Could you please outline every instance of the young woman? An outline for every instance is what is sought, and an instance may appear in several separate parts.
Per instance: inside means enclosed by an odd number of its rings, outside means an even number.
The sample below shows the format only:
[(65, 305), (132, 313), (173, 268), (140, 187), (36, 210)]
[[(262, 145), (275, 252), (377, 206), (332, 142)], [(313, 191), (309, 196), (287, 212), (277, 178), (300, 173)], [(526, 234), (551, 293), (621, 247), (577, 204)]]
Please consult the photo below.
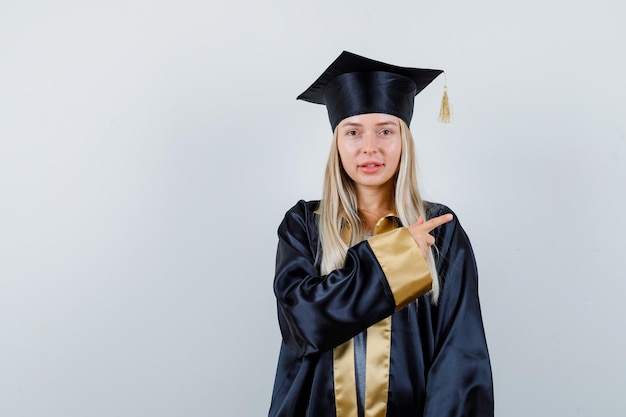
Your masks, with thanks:
[(451, 211), (443, 205), (422, 201), (417, 186), (413, 141), (408, 125), (412, 117), (414, 97), (442, 71), (398, 67), (344, 52), (299, 99), (326, 105), (334, 135), (325, 174), (322, 201), (298, 202), (286, 215), (278, 230), (279, 238), (274, 286), (278, 307), (278, 319), (283, 338), (269, 416), (274, 417), (318, 417), (493, 416), (493, 396), (491, 371), (479, 304), (476, 267), (469, 240)]

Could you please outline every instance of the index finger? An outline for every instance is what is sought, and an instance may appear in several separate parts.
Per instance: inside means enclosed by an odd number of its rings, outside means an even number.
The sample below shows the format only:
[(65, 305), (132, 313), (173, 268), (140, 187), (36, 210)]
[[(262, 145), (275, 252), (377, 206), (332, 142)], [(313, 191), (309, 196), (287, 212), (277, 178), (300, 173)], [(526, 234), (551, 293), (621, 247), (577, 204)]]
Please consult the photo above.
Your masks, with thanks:
[(428, 231), (429, 232), (438, 227), (452, 220), (453, 219), (453, 215), (449, 213), (428, 220), (428, 221), (424, 222), (422, 226), (425, 226), (427, 232)]

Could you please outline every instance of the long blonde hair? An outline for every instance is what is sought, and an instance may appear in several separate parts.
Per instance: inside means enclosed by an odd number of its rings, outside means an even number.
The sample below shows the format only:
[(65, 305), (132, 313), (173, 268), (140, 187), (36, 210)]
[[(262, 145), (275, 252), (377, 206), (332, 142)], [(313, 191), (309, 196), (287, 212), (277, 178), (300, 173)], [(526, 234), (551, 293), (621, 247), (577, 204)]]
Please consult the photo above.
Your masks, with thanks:
[[(364, 239), (362, 223), (358, 210), (356, 193), (353, 182), (343, 168), (337, 147), (338, 129), (335, 129), (333, 139), (325, 172), (320, 211), (319, 235), (322, 258), (320, 263), (322, 275), (343, 266), (348, 248)], [(395, 181), (394, 198), (396, 212), (403, 225), (407, 226), (416, 222), (420, 216), (426, 217), (425, 205), (419, 194), (416, 171), (416, 163), (413, 137), (408, 127), (404, 121), (399, 119), (402, 148), (401, 158)], [(439, 295), (439, 280), (434, 259), (433, 246), (426, 259), (433, 280), (431, 294), (432, 303), (437, 303)], [(342, 235), (347, 226), (346, 221), (351, 225), (351, 235), (349, 245), (344, 242)]]

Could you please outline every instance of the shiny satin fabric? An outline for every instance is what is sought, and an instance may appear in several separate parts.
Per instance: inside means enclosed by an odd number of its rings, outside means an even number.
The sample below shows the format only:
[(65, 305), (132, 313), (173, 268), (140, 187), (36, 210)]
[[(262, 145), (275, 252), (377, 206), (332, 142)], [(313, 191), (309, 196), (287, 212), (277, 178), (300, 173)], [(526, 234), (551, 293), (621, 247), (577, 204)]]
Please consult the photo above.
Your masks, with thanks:
[(355, 360), (354, 339), (351, 339), (333, 349), (333, 378), (334, 388), (336, 417), (353, 417), (353, 411), (358, 409), (355, 374)]
[[(364, 338), (360, 349), (365, 358), (360, 355), (356, 355), (357, 349), (356, 337), (333, 349), (333, 360), (335, 399), (337, 417), (351, 417), (357, 409), (359, 417), (385, 417), (387, 400), (390, 361), (391, 327), (391, 316), (369, 327)], [(375, 226), (373, 235), (368, 241), (371, 247), (375, 241), (384, 253), (389, 243), (395, 242), (393, 235), (386, 233), (398, 228), (399, 222), (393, 212), (379, 220)], [(425, 262), (421, 262), (421, 254), (398, 261), (397, 256), (407, 256), (400, 251), (396, 253), (388, 253), (382, 256), (387, 262), (398, 265), (398, 273), (389, 274), (387, 270), (383, 267), (388, 279), (390, 274), (394, 276), (399, 280), (404, 275), (415, 273), (415, 264), (420, 265), (420, 272), (425, 266)], [(346, 223), (342, 237), (345, 243), (349, 246), (351, 237), (351, 230), (350, 223)], [(365, 370), (362, 375), (355, 375), (356, 361), (362, 361)], [(362, 387), (357, 386), (357, 377), (363, 378)], [(361, 397), (360, 407), (355, 398), (359, 393)], [(397, 304), (398, 296), (390, 283)], [(381, 256), (374, 251), (382, 266)], [(413, 240), (409, 235), (409, 241)]]
[(327, 108), (331, 125), (333, 130), (341, 120), (354, 115), (369, 113), (382, 113), (389, 114), (399, 117), (409, 126), (412, 118), (416, 88), (415, 82), (407, 77), (398, 74), (382, 71), (374, 71), (370, 72), (356, 72), (341, 74), (331, 81), (324, 90), (324, 102)]
[(392, 316), (384, 319), (367, 329), (366, 385), (366, 389), (364, 413), (364, 417), (386, 417), (388, 395), (389, 381), (391, 336)]
[(296, 98), (318, 104), (324, 104), (327, 108), (332, 130), (345, 118), (359, 114), (372, 113), (384, 113), (394, 115), (400, 118), (410, 125), (413, 112), (415, 96), (443, 72), (442, 70), (406, 67), (400, 67), (357, 55), (347, 51), (343, 51), (308, 89)]
[[(456, 219), (436, 229), (434, 233), (439, 252), (437, 266), (442, 282), (440, 299), (437, 306), (432, 305), (427, 294), (397, 311), (394, 296), (375, 254), (367, 241), (357, 244), (348, 251), (344, 268), (320, 277), (316, 256), (318, 245), (316, 202), (300, 202), (287, 213), (279, 231), (275, 284), (279, 323), (283, 337), (269, 417), (336, 416), (333, 358), (333, 349), (383, 319), (391, 317), (391, 340), (386, 415), (390, 417), (419, 416), (493, 416), (493, 400), (491, 371), (478, 299), (476, 267), (469, 240)], [(451, 211), (443, 205), (429, 204), (429, 219)]]
[[(397, 310), (401, 309), (421, 295), (431, 290), (432, 286), (432, 278), (428, 267), (417, 245), (406, 228), (399, 228), (381, 235), (372, 237), (368, 241), (379, 262), (386, 276), (389, 285), (393, 293)], [(407, 268), (403, 265), (415, 259), (419, 261), (413, 261), (415, 268)]]

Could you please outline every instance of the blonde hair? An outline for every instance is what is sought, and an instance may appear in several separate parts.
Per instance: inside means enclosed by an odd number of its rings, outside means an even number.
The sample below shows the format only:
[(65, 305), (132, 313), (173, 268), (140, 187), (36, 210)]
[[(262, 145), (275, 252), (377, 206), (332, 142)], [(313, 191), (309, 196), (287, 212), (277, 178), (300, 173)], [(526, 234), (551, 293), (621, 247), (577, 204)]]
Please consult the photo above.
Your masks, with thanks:
[[(320, 211), (319, 233), (322, 258), (320, 264), (322, 274), (327, 274), (333, 270), (343, 267), (347, 250), (351, 246), (363, 240), (364, 236), (361, 218), (358, 211), (356, 193), (352, 179), (347, 174), (343, 168), (337, 147), (338, 129), (335, 129), (333, 139), (325, 172)], [(413, 137), (408, 127), (404, 121), (399, 119), (402, 147), (400, 163), (395, 177), (394, 200), (396, 212), (403, 225), (407, 226), (416, 222), (420, 216), (426, 217), (425, 205), (419, 194), (416, 171), (416, 164)], [(426, 260), (433, 280), (431, 294), (433, 303), (437, 302), (439, 295), (439, 281), (434, 259), (434, 245), (429, 252)], [(344, 242), (342, 235), (346, 229), (348, 222), (351, 227), (351, 233), (349, 245)]]

